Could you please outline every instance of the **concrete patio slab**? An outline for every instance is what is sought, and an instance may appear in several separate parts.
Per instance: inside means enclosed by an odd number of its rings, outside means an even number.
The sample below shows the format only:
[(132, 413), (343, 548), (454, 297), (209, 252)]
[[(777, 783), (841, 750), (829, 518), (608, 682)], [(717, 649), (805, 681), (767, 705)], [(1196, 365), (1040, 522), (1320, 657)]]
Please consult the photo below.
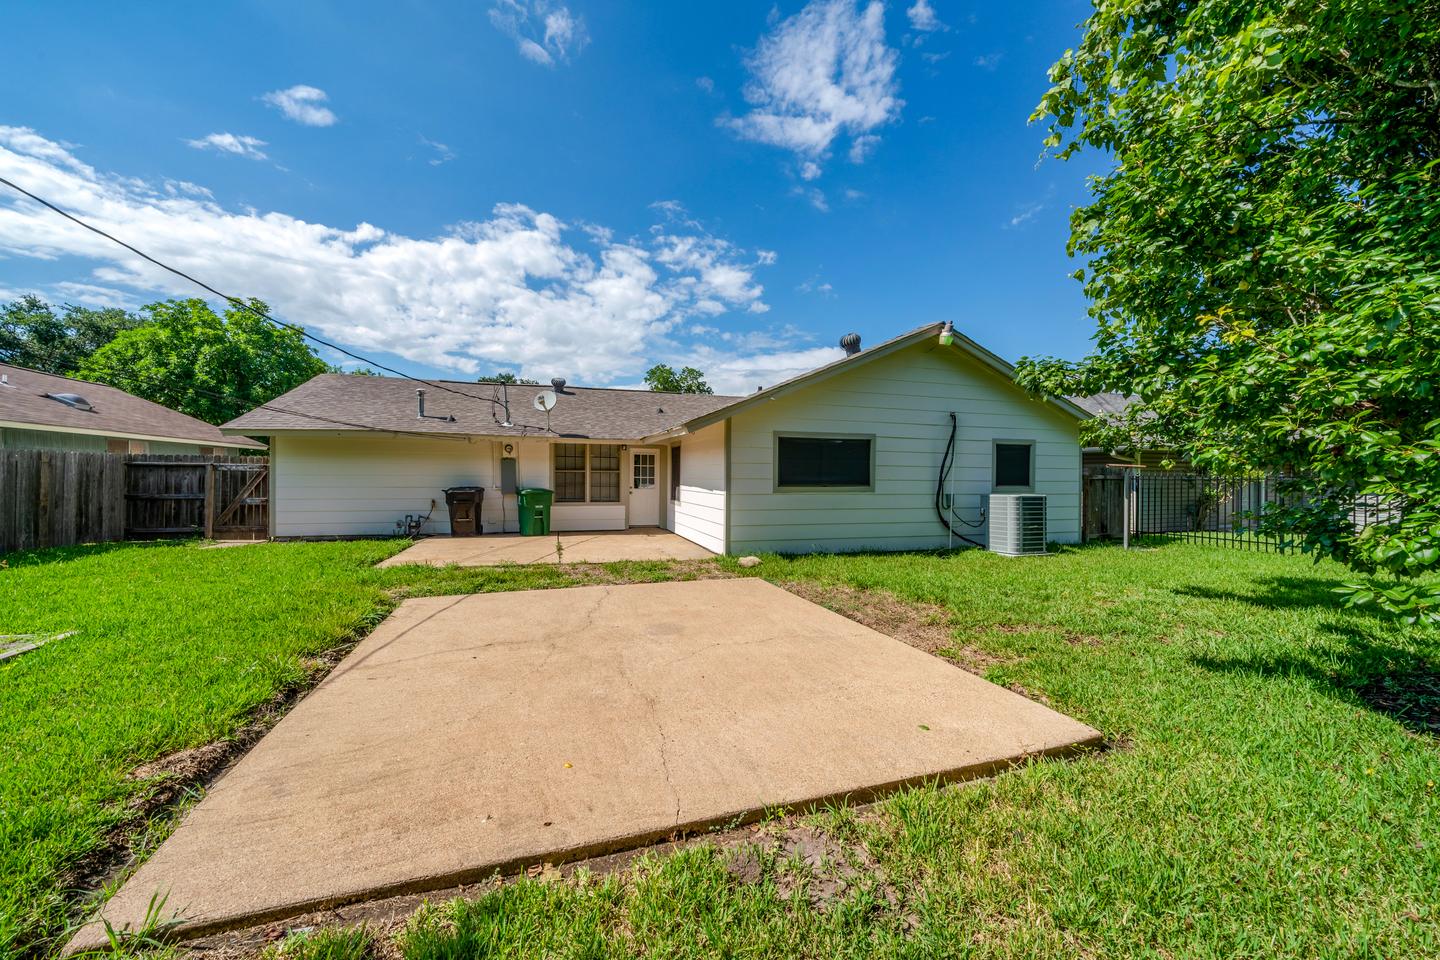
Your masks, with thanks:
[(623, 531), (573, 532), (532, 537), (515, 534), (489, 534), (478, 537), (433, 537), (420, 540), (400, 553), (381, 562), (380, 568), (405, 564), (483, 566), (517, 563), (593, 562), (706, 559), (715, 556), (712, 552), (669, 531), (657, 528), (631, 528)]
[[(572, 859), (648, 843), (681, 830), (755, 818), (768, 807), (869, 799), (909, 782), (984, 775), (1031, 756), (1061, 753), (1100, 740), (1096, 730), (756, 578), (577, 588), (407, 600), (219, 782), (102, 911), (117, 928), (141, 924), (153, 894), (165, 895), (179, 935), (195, 936), (349, 902), (470, 882), (536, 862)], [(93, 921), (69, 944), (70, 951), (102, 944), (104, 930)]]

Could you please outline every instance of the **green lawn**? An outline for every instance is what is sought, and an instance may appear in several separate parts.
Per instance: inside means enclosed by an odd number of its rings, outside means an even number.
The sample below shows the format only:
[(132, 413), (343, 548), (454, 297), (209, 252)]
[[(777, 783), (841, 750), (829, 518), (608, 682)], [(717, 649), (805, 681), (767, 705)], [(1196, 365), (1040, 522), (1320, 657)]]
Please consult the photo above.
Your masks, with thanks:
[[(466, 956), (1155, 956), (1440, 956), (1440, 742), (1432, 725), (1440, 714), (1440, 635), (1335, 607), (1330, 589), (1345, 578), (1342, 569), (1295, 558), (1173, 545), (1154, 550), (1074, 549), (1046, 558), (1007, 559), (984, 554), (774, 558), (750, 572), (778, 581), (875, 590), (948, 610), (956, 646), (985, 654), (993, 680), (1018, 686), (1104, 731), (1117, 748), (1079, 760), (1039, 763), (976, 785), (908, 791), (860, 815), (844, 810), (816, 817), (810, 829), (856, 865), (840, 890), (783, 848), (761, 852), (738, 880), (734, 850), (704, 843), (603, 878), (511, 883), (480, 899), (438, 907), (417, 917), (398, 943), (411, 960)], [(371, 569), (394, 543), (273, 544), (220, 551), (173, 545), (79, 549), (13, 557), (0, 573), (0, 633), (79, 629), (79, 633), (0, 667), (0, 955), (56, 936), (73, 902), (65, 878), (125, 817), (125, 805), (152, 788), (126, 778), (139, 763), (236, 732), (252, 711), (306, 676), (306, 658), (346, 640), (405, 594), (560, 586), (586, 576), (670, 577), (666, 564), (615, 566), (600, 572)], [(316, 942), (316, 955), (352, 955), (367, 937), (336, 937)]]

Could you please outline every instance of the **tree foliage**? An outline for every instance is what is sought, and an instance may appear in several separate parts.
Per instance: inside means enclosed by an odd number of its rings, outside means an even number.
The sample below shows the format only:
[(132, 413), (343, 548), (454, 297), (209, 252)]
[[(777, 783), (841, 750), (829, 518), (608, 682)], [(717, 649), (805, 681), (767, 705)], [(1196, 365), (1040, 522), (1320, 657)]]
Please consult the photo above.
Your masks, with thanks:
[(538, 381), (519, 377), (514, 373), (507, 370), (476, 378), (478, 383), (537, 385)]
[[(277, 327), (246, 310), (231, 306), (220, 316), (201, 299), (169, 300), (143, 307), (144, 323), (115, 337), (80, 364), (79, 374), (87, 379), (111, 384), (126, 391), (215, 424), (222, 424), (332, 368), (317, 356), (297, 331)], [(269, 312), (263, 303), (255, 299), (250, 303), (261, 312)]]
[[(1440, 569), (1440, 39), (1440, 3), (1364, 0), (1097, 0), (1080, 45), (1060, 58), (1034, 118), (1049, 123), (1048, 147), (1063, 159), (1088, 149), (1113, 155), (1113, 169), (1092, 181), (1092, 201), (1072, 214), (1070, 251), (1087, 263), (1078, 272), (1098, 324), (1094, 354), (1078, 365), (1038, 359), (1022, 362), (1021, 377), (1033, 389), (1058, 395), (1116, 390), (1139, 398), (1126, 417), (1094, 428), (1092, 439), (1109, 447), (1164, 446), (1215, 472), (1282, 471), (1295, 475), (1291, 505), (1267, 513), (1262, 528), (1367, 573), (1382, 571), (1408, 578), (1354, 589), (1350, 602), (1378, 604), (1413, 618), (1440, 619), (1440, 589), (1430, 575)], [(1357, 495), (1397, 504), (1401, 514), (1360, 533), (1348, 517)]]
[(652, 391), (674, 393), (705, 394), (713, 394), (713, 389), (705, 382), (703, 372), (693, 367), (687, 366), (678, 371), (665, 364), (657, 364), (649, 369), (644, 376), (644, 381)]
[(94, 309), (67, 304), (58, 310), (35, 295), (27, 295), (0, 308), (0, 361), (57, 375), (73, 375), (84, 359), (118, 335), (142, 322), (140, 317), (117, 308)]

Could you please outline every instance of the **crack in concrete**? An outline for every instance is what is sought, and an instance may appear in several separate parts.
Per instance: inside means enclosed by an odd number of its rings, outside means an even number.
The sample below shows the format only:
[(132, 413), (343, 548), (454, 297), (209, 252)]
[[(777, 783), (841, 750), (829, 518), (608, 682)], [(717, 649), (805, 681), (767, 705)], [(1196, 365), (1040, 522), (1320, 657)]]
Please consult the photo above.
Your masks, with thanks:
[(677, 827), (681, 821), (681, 800), (673, 781), (669, 758), (669, 737), (660, 718), (655, 698), (644, 692), (627, 670), (623, 656), (617, 660), (617, 668), (621, 677), (633, 694), (644, 703), (659, 739), (659, 758), (662, 772), (674, 806), (673, 823)]

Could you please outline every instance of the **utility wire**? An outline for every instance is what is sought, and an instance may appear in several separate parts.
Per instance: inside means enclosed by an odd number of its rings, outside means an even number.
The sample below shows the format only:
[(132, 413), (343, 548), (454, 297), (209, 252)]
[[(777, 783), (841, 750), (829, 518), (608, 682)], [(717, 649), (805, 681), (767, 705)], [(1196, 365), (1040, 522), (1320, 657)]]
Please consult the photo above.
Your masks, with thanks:
[(471, 394), (450, 387), (440, 382), (425, 380), (377, 362), (309, 333), (303, 327), (277, 319), (240, 298), (226, 294), (189, 274), (157, 259), (130, 244), (70, 213), (59, 206), (37, 195), (6, 178), (0, 176), (0, 183), (80, 226), (122, 247), (154, 265), (192, 283), (239, 308), (246, 310), (260, 318), (281, 328), (291, 330), (325, 347), (358, 361), (408, 380), (470, 399), (502, 405), (499, 400)]
[[(465, 442), (469, 441), (468, 436), (436, 432), (416, 431), (379, 427), (342, 420), (280, 406), (269, 401), (256, 405), (255, 409), (262, 409), (346, 428), (372, 432)], [(127, 384), (134, 389), (149, 386), (143, 381), (107, 372), (105, 381), (90, 381), (78, 380), (78, 382), (97, 382), (107, 386), (111, 380)], [(191, 386), (188, 390), (217, 400), (228, 401), (236, 398), (216, 391)], [(264, 436), (262, 431), (254, 431)]]

